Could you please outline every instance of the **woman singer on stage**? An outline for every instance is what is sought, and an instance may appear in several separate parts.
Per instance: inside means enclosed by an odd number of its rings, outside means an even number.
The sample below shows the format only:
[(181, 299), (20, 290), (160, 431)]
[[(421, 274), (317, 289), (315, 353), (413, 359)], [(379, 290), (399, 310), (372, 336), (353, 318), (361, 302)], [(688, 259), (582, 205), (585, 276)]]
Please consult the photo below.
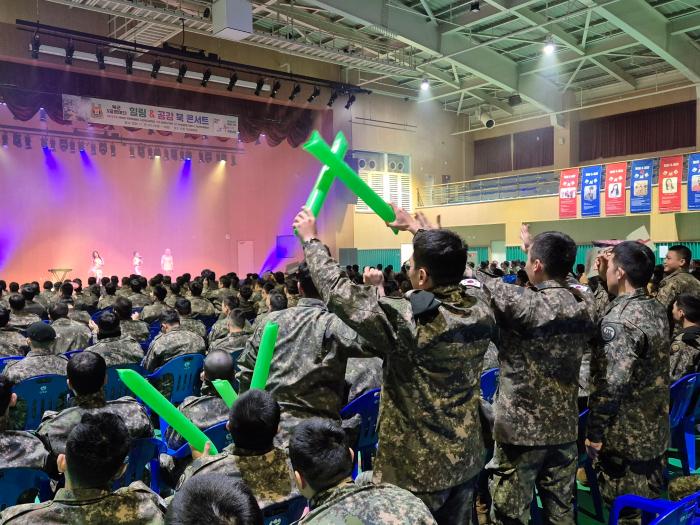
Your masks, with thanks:
[(94, 275), (99, 283), (103, 275), (103, 271), (104, 261), (97, 250), (94, 250), (92, 253), (93, 264), (91, 268), (89, 273)]
[(143, 262), (143, 258), (139, 253), (138, 251), (134, 251), (133, 254), (132, 265), (133, 263), (134, 273), (136, 275), (141, 276), (141, 269)]

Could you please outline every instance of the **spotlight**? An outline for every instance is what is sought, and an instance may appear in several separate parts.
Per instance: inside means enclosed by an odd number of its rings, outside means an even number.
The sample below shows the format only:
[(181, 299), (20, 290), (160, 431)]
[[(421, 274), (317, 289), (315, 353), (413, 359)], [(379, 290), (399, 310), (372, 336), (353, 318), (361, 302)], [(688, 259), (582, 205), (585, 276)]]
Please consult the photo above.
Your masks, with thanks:
[(104, 142), (100, 142), (99, 145), (99, 151), (100, 155), (104, 156), (107, 154), (108, 150), (107, 144)]
[(471, 2), (470, 7), (470, 12), (479, 12), (480, 10), (480, 4), (479, 0), (474, 0), (476, 1)]
[(546, 55), (552, 55), (555, 51), (555, 43), (553, 38), (552, 35), (548, 35), (545, 41), (543, 48), (543, 53)]
[(7, 133), (2, 133), (2, 146), (3, 148), (7, 148), (8, 146), (8, 137)]
[(71, 154), (74, 154), (76, 151), (76, 145), (75, 141), (71, 140), (69, 143), (69, 149)]
[(199, 162), (202, 163), (204, 162), (204, 156), (202, 151), (199, 151), (198, 154), (199, 158)]
[(129, 145), (129, 150), (130, 158), (135, 158), (135, 148), (132, 144), (130, 147)]
[(508, 102), (509, 106), (514, 107), (519, 105), (522, 104), (522, 100), (519, 94), (515, 93), (508, 98)]
[(13, 145), (18, 148), (21, 148), (22, 146), (22, 138), (20, 134), (18, 133), (13, 133)]
[(81, 140), (78, 144), (78, 149), (80, 152), (84, 152), (85, 150), (85, 146), (83, 142)]
[(42, 106), (39, 111), (39, 117), (41, 122), (46, 122), (47, 120), (47, 115), (46, 111)]
[(116, 148), (115, 144), (110, 144), (110, 151), (111, 157), (115, 157), (116, 155)]
[(47, 137), (41, 137), (41, 146), (44, 150), (48, 149), (48, 141)]
[(264, 80), (263, 78), (259, 78), (256, 84), (256, 90), (255, 88), (254, 94), (257, 96), (259, 96), (261, 92), (264, 85)]
[(156, 159), (160, 159), (161, 157), (161, 152), (159, 148), (155, 148), (154, 152), (154, 156)]
[(479, 115), (479, 119), (483, 125), (487, 128), (491, 128), (495, 126), (495, 121), (492, 116), (489, 110), (481, 110)]
[(179, 67), (178, 75), (176, 79), (177, 83), (182, 83), (188, 69), (188, 67), (185, 63), (181, 63)]
[(354, 103), (356, 99), (355, 95), (353, 94), (351, 94), (348, 99), (347, 103), (345, 105), (345, 109), (349, 110), (350, 108)]
[(152, 65), (151, 77), (155, 79), (157, 77), (161, 64), (160, 59), (156, 58)]
[(204, 71), (202, 79), (201, 84), (202, 87), (206, 87), (212, 73), (210, 69), (208, 68)]
[(75, 49), (72, 39), (69, 39), (66, 45), (65, 50), (65, 64), (70, 65), (71, 65), (73, 61), (73, 57)]
[(38, 59), (41, 43), (40, 38), (38, 33), (34, 33), (34, 34), (31, 41), (31, 57), (34, 59)]
[(97, 152), (97, 148), (95, 144), (96, 143), (91, 143), (90, 146), (90, 152), (92, 156), (96, 156)]
[(192, 158), (192, 152), (190, 151), (186, 151), (185, 154), (185, 159), (186, 161), (190, 161)]
[(100, 70), (104, 70), (106, 67), (104, 57), (104, 52), (101, 47), (97, 47), (95, 55), (96, 55), (97, 62)]
[(133, 68), (134, 54), (129, 52), (126, 55), (125, 60), (126, 74), (130, 76), (133, 72)]
[(32, 149), (32, 143), (31, 136), (29, 135), (25, 135), (24, 138), (24, 145), (26, 150)]
[(338, 92), (334, 90), (331, 95), (327, 104), (328, 107), (332, 107), (332, 106), (338, 97)]
[(429, 82), (427, 78), (424, 78), (421, 83), (421, 90), (424, 91), (428, 90), (430, 86)]
[(233, 72), (230, 77), (229, 82), (227, 88), (228, 91), (232, 91), (234, 87), (238, 80), (237, 72)]
[(320, 95), (321, 91), (317, 86), (314, 86), (313, 92), (312, 93), (307, 100), (307, 102), (311, 103), (312, 102)]
[(275, 98), (279, 91), (281, 87), (281, 83), (279, 81), (275, 81), (271, 90), (270, 98)]
[(301, 91), (301, 87), (299, 84), (295, 84), (289, 98), (290, 101), (293, 101), (300, 92)]

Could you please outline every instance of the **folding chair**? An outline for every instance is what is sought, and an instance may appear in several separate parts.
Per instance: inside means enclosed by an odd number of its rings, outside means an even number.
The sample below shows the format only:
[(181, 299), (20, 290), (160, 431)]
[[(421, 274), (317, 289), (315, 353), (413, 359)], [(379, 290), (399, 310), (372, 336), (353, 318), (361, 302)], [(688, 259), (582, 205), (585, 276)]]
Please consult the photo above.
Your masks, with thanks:
[(129, 364), (117, 365), (107, 368), (107, 380), (104, 389), (106, 402), (107, 401), (115, 400), (121, 397), (128, 396), (134, 397), (134, 395), (129, 388), (125, 386), (118, 375), (117, 370), (122, 369), (129, 369), (137, 371), (140, 375), (145, 375), (146, 373), (139, 363)]
[(621, 511), (625, 508), (634, 508), (642, 511), (642, 525), (691, 525), (698, 509), (698, 501), (700, 493), (696, 493), (676, 502), (657, 499), (649, 499), (634, 495), (623, 495), (615, 499), (609, 518), (609, 525), (617, 525)]
[[(65, 407), (68, 391), (67, 380), (66, 376), (60, 375), (42, 375), (26, 379), (14, 386), (13, 391), (23, 403), (26, 408), (23, 430), (35, 430), (39, 425), (45, 411), (50, 410), (59, 410)], [(15, 407), (10, 410), (16, 410), (19, 408)]]
[(488, 402), (493, 403), (498, 388), (499, 374), (499, 368), (492, 368), (482, 373), (480, 381), (481, 393), (482, 398)]
[(302, 496), (298, 496), (286, 501), (266, 506), (262, 509), (263, 517), (263, 521), (265, 525), (290, 525), (301, 518), (307, 505), (306, 499)]
[(341, 415), (342, 419), (351, 419), (354, 415), (359, 414), (361, 419), (360, 432), (357, 445), (354, 447), (355, 453), (353, 471), (353, 480), (362, 471), (367, 471), (372, 469), (372, 459), (376, 454), (378, 443), (377, 422), (379, 413), (380, 397), (381, 389), (375, 389), (367, 392), (354, 400), (341, 410)]
[(131, 447), (128, 457), (128, 465), (124, 475), (113, 482), (113, 490), (127, 486), (135, 481), (146, 481), (150, 478), (150, 487), (154, 492), (159, 493), (159, 457), (161, 453), (164, 453), (166, 448), (162, 441), (156, 438), (142, 438), (133, 441)]
[(43, 470), (28, 468), (2, 468), (0, 471), (0, 511), (12, 506), (22, 503), (33, 503), (38, 495), (41, 502), (52, 499), (49, 476)]

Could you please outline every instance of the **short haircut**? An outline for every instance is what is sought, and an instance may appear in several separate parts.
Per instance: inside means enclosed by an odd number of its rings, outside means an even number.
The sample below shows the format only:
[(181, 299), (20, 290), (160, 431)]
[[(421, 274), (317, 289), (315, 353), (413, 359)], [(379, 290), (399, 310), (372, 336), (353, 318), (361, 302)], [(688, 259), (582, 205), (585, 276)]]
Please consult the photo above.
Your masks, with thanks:
[(8, 324), (10, 317), (10, 310), (0, 305), (0, 328), (5, 326)]
[(141, 280), (136, 278), (137, 279), (131, 279), (129, 283), (130, 289), (131, 287), (132, 292), (137, 293), (139, 293), (142, 289), (142, 284)]
[(457, 234), (448, 230), (438, 229), (417, 232), (413, 240), (413, 258), (416, 269), (424, 267), (435, 286), (457, 284), (462, 280), (466, 266), (467, 258), (467, 246)]
[(300, 472), (311, 488), (318, 492), (332, 487), (351, 475), (353, 465), (344, 430), (335, 422), (328, 419), (312, 418), (303, 421), (296, 426), (291, 437), (289, 445), (289, 456), (294, 470)]
[(304, 296), (314, 298), (319, 297), (320, 295), (312, 279), (310, 271), (307, 263), (304, 261), (300, 263), (297, 271), (297, 278), (298, 282), (301, 286), (302, 291)]
[(234, 378), (235, 370), (232, 356), (228, 352), (221, 350), (212, 350), (207, 355), (204, 362), (204, 372), (206, 377), (210, 382), (218, 379), (231, 380)]
[(50, 318), (54, 320), (65, 318), (68, 316), (69, 309), (67, 304), (59, 301), (55, 303), (51, 306), (49, 310)]
[(111, 282), (109, 277), (104, 276), (100, 281), (101, 286), (105, 286), (109, 283)]
[(117, 287), (114, 283), (110, 281), (104, 286), (106, 295), (112, 296), (116, 294), (117, 288)]
[(74, 391), (79, 395), (87, 395), (97, 393), (103, 389), (106, 373), (106, 364), (104, 358), (95, 352), (87, 351), (76, 353), (68, 362), (67, 367), (67, 376), (71, 384)]
[(18, 293), (19, 291), (20, 286), (19, 283), (15, 282), (11, 282), (9, 286), (9, 291), (12, 293)]
[(268, 282), (270, 281), (266, 282), (265, 282), (263, 286), (263, 291), (264, 291), (268, 294), (273, 291), (276, 287), (276, 284), (273, 282)]
[(531, 262), (538, 259), (542, 262), (546, 275), (553, 279), (564, 279), (571, 272), (576, 259), (577, 249), (576, 244), (571, 237), (564, 233), (560, 232), (549, 231), (538, 234), (533, 240), (530, 248), (529, 255)]
[(398, 291), (399, 289), (399, 285), (397, 281), (395, 280), (386, 280), (384, 283), (384, 293), (388, 296)]
[(98, 412), (96, 413), (84, 413), (79, 424), (72, 429), (66, 441), (66, 453), (68, 473), (73, 483), (83, 488), (93, 488), (106, 486), (113, 479), (123, 464), (126, 457), (129, 452), (131, 441), (127, 427), (120, 416), (109, 412)]
[(673, 251), (677, 253), (679, 257), (685, 260), (685, 264), (682, 266), (685, 268), (689, 267), (692, 260), (692, 252), (687, 246), (678, 244), (678, 245), (669, 246), (668, 251)]
[(21, 295), (24, 297), (25, 301), (32, 301), (35, 296), (35, 290), (33, 285), (29, 284), (30, 285), (25, 285), (21, 287)]
[(165, 521), (166, 525), (198, 525), (204, 523), (208, 525), (263, 525), (263, 515), (252, 492), (243, 481), (233, 481), (231, 477), (222, 474), (212, 473), (193, 476), (182, 485), (181, 489), (176, 492), (168, 507)]
[(180, 323), (180, 319), (177, 311), (173, 309), (165, 309), (161, 314), (159, 319), (161, 324), (173, 325), (177, 324), (178, 326)]
[(20, 311), (24, 309), (26, 305), (26, 300), (21, 294), (15, 294), (10, 295), (8, 302), (10, 306), (13, 311)]
[(229, 416), (229, 429), (234, 442), (237, 447), (263, 452), (272, 449), (274, 437), (277, 433), (280, 420), (280, 407), (269, 392), (258, 389), (252, 389), (239, 396), (231, 408)]
[(171, 292), (175, 295), (179, 295), (181, 291), (181, 285), (180, 283), (176, 281), (177, 282), (171, 282), (170, 287)]
[(288, 294), (299, 295), (298, 282), (296, 278), (290, 278), (286, 283), (286, 287)]
[(166, 298), (167, 294), (167, 293), (166, 289), (162, 286), (157, 284), (154, 288), (153, 293), (157, 300), (162, 301)]
[(222, 304), (227, 306), (228, 310), (232, 310), (239, 307), (240, 303), (239, 298), (233, 295), (228, 295), (223, 299)]
[(223, 288), (230, 288), (231, 284), (232, 284), (232, 280), (229, 276), (225, 275), (220, 278), (220, 283)]
[(89, 277), (87, 282), (89, 287), (90, 286), (94, 285), (98, 282), (97, 281), (96, 277), (92, 276), (90, 277)]
[(285, 283), (285, 276), (283, 272), (279, 271), (278, 271), (274, 273), (274, 275), (275, 281), (280, 285), (284, 285)]
[[(693, 323), (700, 323), (700, 296), (684, 293), (679, 296), (676, 302), (678, 308), (682, 309), (687, 320)], [(0, 413), (2, 413), (1, 409)]]
[(243, 299), (248, 301), (251, 297), (253, 292), (251, 286), (247, 284), (240, 287), (240, 294)]
[(14, 383), (4, 375), (0, 374), (0, 418), (4, 415), (8, 409), (12, 394), (12, 390)]
[(271, 311), (278, 311), (286, 309), (288, 305), (287, 297), (283, 294), (278, 292), (272, 292), (270, 295), (270, 307)]
[(109, 337), (121, 335), (120, 321), (117, 315), (112, 312), (104, 312), (99, 318), (97, 322), (99, 332), (98, 336), (101, 335), (107, 337)]
[(189, 315), (192, 311), (191, 306), (191, 302), (185, 298), (181, 297), (176, 300), (175, 304), (175, 308), (179, 315)]
[(649, 247), (636, 241), (624, 241), (614, 247), (612, 251), (613, 257), (613, 263), (624, 270), (628, 279), (635, 288), (641, 288), (646, 286), (653, 275), (655, 263), (655, 256)]
[(113, 284), (118, 285), (119, 281), (119, 280), (118, 276), (114, 275), (112, 276), (110, 276), (110, 282), (115, 283)]
[(190, 291), (193, 297), (200, 297), (203, 290), (203, 285), (198, 281), (193, 281), (190, 285)]
[(125, 297), (118, 297), (115, 301), (113, 306), (113, 310), (120, 320), (127, 320), (131, 319), (132, 312), (133, 308), (133, 304), (131, 300)]
[(245, 325), (246, 319), (243, 312), (244, 311), (239, 308), (232, 309), (227, 317), (227, 322), (240, 329), (243, 329)]

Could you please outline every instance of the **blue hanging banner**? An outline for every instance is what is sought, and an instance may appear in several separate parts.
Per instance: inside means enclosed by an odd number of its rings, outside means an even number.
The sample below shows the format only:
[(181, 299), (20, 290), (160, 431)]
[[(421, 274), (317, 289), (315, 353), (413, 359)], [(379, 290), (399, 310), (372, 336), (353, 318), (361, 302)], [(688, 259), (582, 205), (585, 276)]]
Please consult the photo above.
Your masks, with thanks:
[(602, 166), (599, 165), (595, 166), (589, 166), (582, 168), (581, 183), (581, 217), (600, 216), (600, 192), (601, 186)]
[(630, 213), (651, 213), (651, 189), (652, 183), (653, 159), (645, 159), (643, 160), (636, 160), (631, 163), (630, 200)]
[(688, 196), (687, 203), (688, 201), (688, 210), (700, 210), (700, 153), (694, 153), (688, 156), (688, 174), (687, 178)]

